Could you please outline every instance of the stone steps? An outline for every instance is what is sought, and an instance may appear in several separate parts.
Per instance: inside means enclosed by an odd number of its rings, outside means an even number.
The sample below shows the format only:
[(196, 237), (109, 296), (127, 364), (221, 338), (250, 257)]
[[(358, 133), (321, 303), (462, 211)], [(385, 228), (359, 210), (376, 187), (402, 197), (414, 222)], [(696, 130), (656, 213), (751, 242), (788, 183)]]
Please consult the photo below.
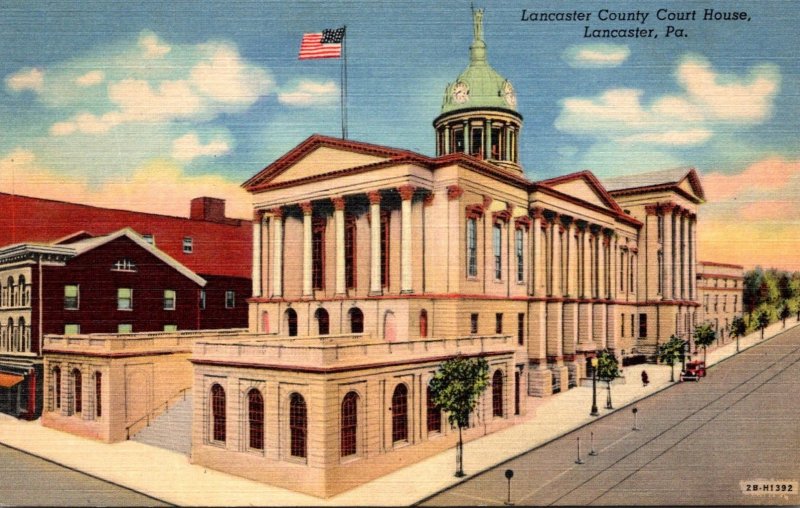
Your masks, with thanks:
[(135, 441), (184, 454), (188, 456), (191, 448), (192, 408), (192, 396), (187, 394), (186, 399), (177, 401), (149, 423), (151, 424), (130, 438)]

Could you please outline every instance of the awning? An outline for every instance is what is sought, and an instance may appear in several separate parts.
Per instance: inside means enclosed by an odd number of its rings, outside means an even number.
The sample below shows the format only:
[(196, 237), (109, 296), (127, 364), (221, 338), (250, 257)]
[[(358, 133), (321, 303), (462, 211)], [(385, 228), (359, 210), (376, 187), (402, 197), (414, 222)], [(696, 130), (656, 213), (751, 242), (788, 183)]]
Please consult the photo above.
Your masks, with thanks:
[(0, 373), (0, 388), (10, 388), (16, 385), (24, 380), (24, 377), (20, 375), (10, 374), (4, 373)]

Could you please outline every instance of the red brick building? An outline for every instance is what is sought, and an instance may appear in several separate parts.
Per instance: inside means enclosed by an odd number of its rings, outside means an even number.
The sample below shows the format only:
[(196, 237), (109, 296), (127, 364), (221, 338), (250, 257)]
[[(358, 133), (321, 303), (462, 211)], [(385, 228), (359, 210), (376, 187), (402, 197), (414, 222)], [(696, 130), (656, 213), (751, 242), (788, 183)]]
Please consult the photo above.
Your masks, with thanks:
[(247, 326), (247, 299), (251, 292), (251, 225), (249, 221), (225, 218), (225, 201), (212, 198), (192, 199), (190, 218), (184, 218), (103, 208), (6, 194), (0, 195), (0, 278), (0, 411), (26, 418), (35, 418), (41, 413), (41, 341), (44, 334), (113, 333), (197, 329), (243, 328)]

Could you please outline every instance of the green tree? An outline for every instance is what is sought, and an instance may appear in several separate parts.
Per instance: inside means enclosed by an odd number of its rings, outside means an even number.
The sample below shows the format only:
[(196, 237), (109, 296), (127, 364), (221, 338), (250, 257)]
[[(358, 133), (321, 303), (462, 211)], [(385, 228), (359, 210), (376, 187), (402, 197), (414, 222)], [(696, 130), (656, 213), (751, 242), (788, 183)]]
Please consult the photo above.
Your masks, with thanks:
[(616, 357), (607, 350), (602, 350), (598, 356), (597, 377), (602, 381), (606, 382), (607, 390), (607, 400), (606, 409), (613, 409), (611, 398), (611, 390), (610, 386), (612, 381), (621, 375), (621, 372)]
[(657, 352), (658, 361), (668, 365), (671, 367), (671, 374), (670, 381), (674, 383), (674, 365), (682, 358), (684, 346), (684, 341), (675, 335), (672, 335), (668, 341), (659, 345)]
[(788, 307), (792, 313), (796, 314), (796, 320), (800, 323), (800, 296), (796, 296), (788, 301)]
[(737, 353), (739, 349), (738, 342), (739, 338), (744, 337), (747, 328), (744, 319), (740, 316), (735, 316), (731, 322), (729, 326), (729, 330), (730, 336), (737, 340)]
[(760, 290), (764, 277), (763, 269), (758, 265), (756, 268), (745, 273), (743, 284), (743, 302), (748, 313), (752, 313), (761, 302), (760, 295)]
[(789, 302), (787, 301), (780, 307), (779, 314), (779, 319), (781, 319), (783, 323), (783, 328), (785, 329), (786, 324), (786, 320), (791, 314), (792, 313), (789, 307)]
[(770, 320), (770, 316), (767, 309), (762, 309), (757, 312), (756, 318), (756, 323), (757, 327), (761, 332), (761, 339), (765, 338), (764, 337), (764, 331), (769, 324)]
[(716, 333), (709, 323), (705, 323), (695, 327), (693, 334), (693, 336), (696, 346), (703, 347), (704, 353), (704, 364), (706, 361), (707, 351), (707, 347), (712, 344), (716, 337)]
[(475, 408), (481, 393), (488, 387), (488, 362), (483, 358), (466, 358), (459, 355), (441, 363), (430, 383), (431, 391), (435, 405), (447, 412), (449, 423), (453, 426), (457, 426), (459, 434), (457, 446), (456, 467), (455, 477), (461, 477), (465, 476), (463, 469), (463, 448), (462, 429), (469, 425), (469, 417)]

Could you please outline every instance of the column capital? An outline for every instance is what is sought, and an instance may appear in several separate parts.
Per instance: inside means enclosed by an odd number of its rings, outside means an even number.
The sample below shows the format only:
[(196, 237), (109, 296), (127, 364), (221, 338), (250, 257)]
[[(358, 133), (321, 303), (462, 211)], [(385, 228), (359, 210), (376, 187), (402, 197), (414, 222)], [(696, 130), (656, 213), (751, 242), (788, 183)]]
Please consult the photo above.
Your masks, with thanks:
[(574, 221), (576, 226), (581, 232), (585, 232), (589, 225), (590, 224), (586, 221), (582, 219), (578, 219)]
[(549, 210), (545, 210), (544, 214), (545, 220), (554, 225), (559, 221), (560, 216), (561, 215), (556, 212), (554, 212)]
[(525, 216), (520, 216), (522, 217), (518, 217), (514, 220), (515, 228), (516, 229), (529, 229), (531, 225), (531, 221), (529, 217)]
[(253, 222), (258, 222), (262, 221), (265, 213), (265, 210), (259, 209), (255, 209), (253, 215)]
[(433, 205), (433, 200), (434, 202), (435, 194), (432, 192), (428, 192), (425, 196), (423, 200), (423, 206), (428, 207)]
[(566, 215), (560, 215), (559, 217), (562, 225), (567, 228), (574, 222), (574, 218), (572, 216)]
[(463, 188), (458, 185), (451, 185), (447, 187), (447, 192), (448, 200), (451, 201), (459, 199), (464, 193)]
[(531, 207), (529, 210), (529, 216), (534, 219), (543, 219), (544, 217), (543, 212), (544, 212), (543, 208), (539, 207)]
[(494, 222), (501, 221), (507, 223), (510, 221), (512, 215), (510, 211), (506, 210), (494, 212), (492, 214), (492, 218)]
[(689, 217), (691, 215), (691, 211), (689, 209), (683, 208), (680, 211), (681, 216), (685, 218)]
[(404, 185), (398, 187), (397, 189), (400, 195), (402, 200), (411, 200), (413, 197), (415, 190), (416, 192), (416, 187), (412, 185), (408, 184)]
[(381, 195), (379, 191), (375, 190), (376, 191), (371, 191), (367, 192), (367, 196), (371, 205), (378, 204), (382, 203), (381, 202)]
[(602, 228), (600, 225), (594, 224), (590, 224), (589, 228), (591, 233), (594, 235), (598, 235), (601, 232)]
[(666, 202), (658, 204), (660, 209), (661, 209), (662, 213), (668, 214), (673, 212), (676, 208), (679, 208), (677, 204), (673, 202)]
[(693, 221), (696, 221), (697, 216), (696, 213), (690, 213), (689, 215), (689, 219)]
[(615, 234), (615, 231), (613, 229), (609, 228), (603, 228), (602, 231), (605, 237), (610, 238)]
[(652, 204), (650, 205), (646, 205), (645, 208), (646, 215), (651, 216), (658, 215), (659, 213), (659, 208), (657, 204)]
[(299, 205), (304, 215), (311, 215), (313, 211), (313, 209), (312, 205), (310, 201), (307, 201), (299, 203)]
[(343, 211), (345, 208), (345, 201), (343, 197), (332, 197), (331, 200), (334, 207), (334, 210), (339, 211)]
[(269, 209), (269, 213), (271, 213), (275, 218), (279, 219), (283, 218), (284, 212), (284, 207), (280, 206)]

